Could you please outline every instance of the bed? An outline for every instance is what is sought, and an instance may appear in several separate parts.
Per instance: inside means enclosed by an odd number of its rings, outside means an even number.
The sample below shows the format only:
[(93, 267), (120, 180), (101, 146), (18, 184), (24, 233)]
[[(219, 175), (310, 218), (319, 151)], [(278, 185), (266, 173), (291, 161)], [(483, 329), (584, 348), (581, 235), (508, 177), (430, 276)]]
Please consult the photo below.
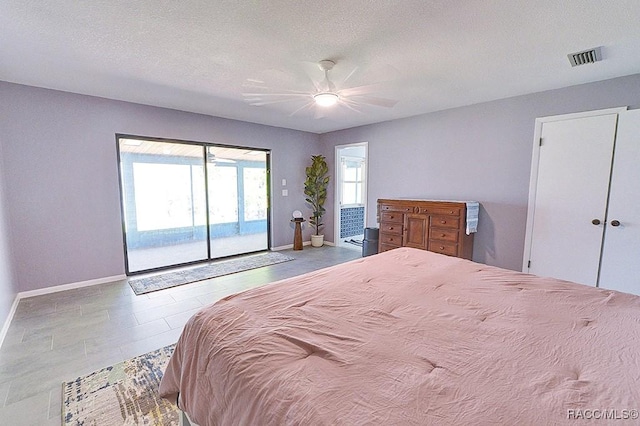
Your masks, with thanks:
[(618, 418), (636, 423), (640, 404), (640, 297), (511, 271), (416, 249), (400, 248), (229, 296), (195, 314), (186, 325), (160, 384), (160, 395), (176, 403), (198, 425), (365, 425), (560, 424), (581, 418)]

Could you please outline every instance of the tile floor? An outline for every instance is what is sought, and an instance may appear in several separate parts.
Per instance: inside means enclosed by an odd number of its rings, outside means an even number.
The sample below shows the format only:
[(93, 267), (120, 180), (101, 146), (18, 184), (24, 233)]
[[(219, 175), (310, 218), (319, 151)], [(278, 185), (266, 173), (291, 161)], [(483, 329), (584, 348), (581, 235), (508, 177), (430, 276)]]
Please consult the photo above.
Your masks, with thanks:
[(229, 294), (271, 282), (358, 258), (362, 252), (357, 250), (326, 246), (317, 249), (306, 246), (302, 251), (284, 250), (296, 260), (138, 296), (134, 294), (126, 280), (38, 296), (21, 300), (0, 351), (0, 425), (61, 425), (62, 382), (87, 374), (107, 366), (175, 342), (188, 318), (201, 308)]

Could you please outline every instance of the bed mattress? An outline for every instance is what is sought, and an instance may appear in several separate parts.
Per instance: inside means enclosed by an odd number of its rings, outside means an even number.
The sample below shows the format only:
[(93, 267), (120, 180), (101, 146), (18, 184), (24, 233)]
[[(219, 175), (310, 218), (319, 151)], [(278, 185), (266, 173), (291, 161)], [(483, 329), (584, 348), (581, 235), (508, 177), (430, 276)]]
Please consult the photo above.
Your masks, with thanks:
[(232, 295), (198, 312), (187, 323), (159, 387), (162, 396), (175, 401), (179, 394), (179, 404), (198, 425), (363, 425), (562, 424), (582, 415), (616, 416), (634, 423), (640, 403), (640, 297), (511, 271), (411, 248), (401, 248)]

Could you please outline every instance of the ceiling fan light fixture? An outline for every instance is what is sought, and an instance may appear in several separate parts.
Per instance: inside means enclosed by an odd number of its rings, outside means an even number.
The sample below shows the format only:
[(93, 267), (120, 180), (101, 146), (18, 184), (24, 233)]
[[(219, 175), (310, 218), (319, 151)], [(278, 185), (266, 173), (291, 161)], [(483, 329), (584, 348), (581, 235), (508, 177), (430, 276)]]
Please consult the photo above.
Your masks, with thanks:
[(336, 93), (330, 92), (324, 92), (313, 95), (313, 97), (317, 105), (324, 107), (334, 106), (338, 101), (339, 97)]

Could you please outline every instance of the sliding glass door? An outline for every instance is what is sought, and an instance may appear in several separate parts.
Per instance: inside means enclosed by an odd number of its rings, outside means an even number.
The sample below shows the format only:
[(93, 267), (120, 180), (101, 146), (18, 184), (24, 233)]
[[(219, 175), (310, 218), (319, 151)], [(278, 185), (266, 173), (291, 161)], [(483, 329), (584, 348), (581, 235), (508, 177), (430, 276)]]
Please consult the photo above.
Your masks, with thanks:
[(118, 145), (127, 274), (158, 269), (268, 249), (268, 152), (259, 150), (181, 142), (150, 140), (142, 138), (118, 136)]
[(211, 253), (216, 257), (221, 257), (267, 249), (268, 234), (267, 223), (267, 153), (263, 151), (209, 146), (207, 150), (207, 173)]

